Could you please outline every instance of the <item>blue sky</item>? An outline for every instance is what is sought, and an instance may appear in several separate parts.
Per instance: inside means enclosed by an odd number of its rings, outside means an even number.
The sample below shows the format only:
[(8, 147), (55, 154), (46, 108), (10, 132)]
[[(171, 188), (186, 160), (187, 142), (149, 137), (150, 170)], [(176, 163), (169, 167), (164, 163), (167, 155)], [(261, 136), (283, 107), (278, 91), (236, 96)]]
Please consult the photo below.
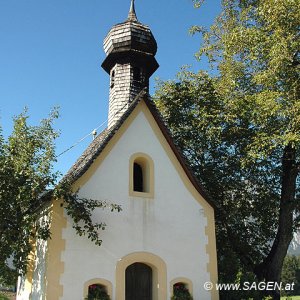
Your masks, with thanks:
[[(0, 120), (5, 137), (12, 131), (12, 117), (22, 112), (28, 106), (31, 124), (37, 124), (55, 106), (59, 106), (61, 116), (54, 126), (62, 133), (57, 142), (57, 153), (60, 153), (106, 121), (108, 108), (109, 77), (100, 66), (105, 57), (102, 46), (103, 39), (113, 24), (125, 21), (130, 5), (130, 0), (0, 0)], [(196, 61), (194, 54), (199, 48), (201, 41), (200, 36), (191, 37), (188, 33), (189, 27), (193, 25), (209, 26), (220, 11), (220, 0), (207, 0), (201, 9), (194, 9), (192, 0), (136, 0), (136, 10), (139, 21), (150, 26), (158, 44), (158, 52), (156, 57), (160, 67), (152, 77), (150, 87), (153, 94), (156, 77), (164, 80), (173, 79), (182, 65), (192, 65), (194, 70), (209, 69), (205, 63)], [(74, 148), (59, 157), (56, 168), (65, 173), (91, 141), (90, 136)]]

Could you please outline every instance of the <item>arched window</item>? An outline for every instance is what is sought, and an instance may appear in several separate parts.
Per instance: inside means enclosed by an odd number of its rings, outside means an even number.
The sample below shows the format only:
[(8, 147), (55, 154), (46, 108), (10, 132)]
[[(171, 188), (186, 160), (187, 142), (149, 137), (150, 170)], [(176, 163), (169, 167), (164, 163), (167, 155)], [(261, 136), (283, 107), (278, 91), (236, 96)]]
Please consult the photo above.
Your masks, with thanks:
[(110, 300), (110, 296), (108, 294), (107, 289), (104, 285), (100, 284), (91, 284), (93, 285), (89, 285), (88, 290), (88, 294), (86, 298), (84, 299), (89, 300), (101, 299), (104, 300)]
[(189, 279), (183, 278), (177, 278), (171, 282), (171, 287), (172, 297), (171, 299), (181, 299), (193, 300), (192, 293), (192, 283)]
[(115, 71), (114, 69), (111, 73), (111, 80), (110, 87), (113, 88), (114, 87), (115, 79)]
[(83, 299), (88, 300), (93, 300), (97, 299), (110, 300), (112, 299), (112, 284), (110, 281), (100, 278), (95, 278), (88, 281), (84, 283)]
[(143, 153), (138, 153), (131, 156), (130, 161), (130, 169), (129, 173), (130, 179), (130, 192), (129, 190), (130, 195), (134, 196), (149, 197), (153, 197), (154, 189), (154, 165), (152, 159), (147, 155)]

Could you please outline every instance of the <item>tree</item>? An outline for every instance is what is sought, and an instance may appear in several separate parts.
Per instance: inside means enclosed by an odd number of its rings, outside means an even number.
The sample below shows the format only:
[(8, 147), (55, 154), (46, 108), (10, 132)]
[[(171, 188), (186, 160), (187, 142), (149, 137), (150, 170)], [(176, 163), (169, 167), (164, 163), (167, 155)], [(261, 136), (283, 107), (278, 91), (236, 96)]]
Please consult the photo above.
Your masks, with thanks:
[(284, 287), (288, 284), (293, 284), (293, 290), (289, 290), (284, 292), (286, 296), (293, 295), (299, 295), (300, 291), (300, 258), (299, 256), (291, 255), (287, 255), (285, 258), (282, 271), (282, 280)]
[(11, 284), (16, 281), (16, 276), (25, 274), (29, 260), (29, 255), (33, 248), (34, 241), (38, 239), (48, 240), (51, 236), (50, 227), (51, 220), (41, 217), (50, 201), (57, 201), (63, 199), (62, 204), (73, 220), (73, 226), (79, 235), (85, 235), (96, 244), (101, 245), (99, 230), (106, 228), (104, 223), (93, 223), (91, 218), (93, 210), (97, 207), (109, 207), (113, 210), (120, 210), (120, 206), (96, 200), (79, 198), (77, 193), (71, 191), (70, 183), (65, 180), (57, 184), (59, 173), (53, 170), (53, 165), (56, 160), (55, 149), (55, 141), (59, 134), (53, 128), (53, 122), (58, 116), (57, 110), (53, 110), (48, 118), (44, 119), (38, 126), (32, 126), (28, 124), (28, 116), (26, 111), (14, 119), (14, 128), (12, 133), (6, 141), (0, 131), (0, 261), (0, 278), (3, 283)]
[(279, 282), (283, 261), (293, 236), (293, 230), (299, 226), (299, 202), (299, 145), (300, 137), (299, 133), (300, 91), (300, 3), (296, 0), (267, 0), (263, 1), (251, 0), (223, 0), (223, 11), (209, 31), (203, 31), (204, 45), (198, 55), (206, 54), (212, 64), (216, 64), (220, 73), (218, 86), (218, 90), (227, 104), (231, 106), (232, 120), (245, 116), (251, 128), (255, 133), (249, 140), (246, 148), (247, 158), (244, 162), (245, 166), (257, 161), (272, 158), (275, 154), (277, 158), (273, 163), (279, 166), (280, 178), (280, 185), (278, 191), (279, 200), (278, 207), (278, 218), (276, 218), (276, 235), (269, 253), (261, 263), (255, 267), (255, 272), (258, 278)]
[[(246, 130), (247, 119), (232, 120), (228, 118), (231, 114), (230, 109), (216, 90), (219, 78), (211, 78), (208, 74), (201, 72), (195, 74), (184, 69), (175, 81), (160, 82), (154, 98), (170, 129), (177, 145), (182, 151), (193, 171), (215, 203), (219, 280), (226, 283), (236, 282), (242, 271), (244, 279), (247, 273), (254, 271), (254, 267), (260, 263), (270, 250), (270, 239), (274, 238), (276, 229), (274, 219), (278, 213), (278, 196), (275, 191), (279, 188), (277, 177), (279, 171), (277, 165), (273, 164), (274, 158), (256, 162), (244, 167), (246, 158), (245, 154), (248, 142), (254, 133), (250, 127)], [(231, 296), (223, 299), (236, 299), (232, 292), (228, 292)], [(271, 176), (272, 172), (276, 175)]]
[[(293, 231), (299, 228), (299, 216), (300, 86), (299, 72), (300, 58), (300, 2), (295, 0), (223, 0), (222, 5), (222, 12), (208, 31), (196, 25), (191, 32), (201, 32), (203, 37), (203, 45), (197, 55), (200, 59), (205, 54), (215, 70), (213, 79), (203, 73), (194, 74), (185, 70), (176, 82), (161, 83), (156, 95), (156, 99), (176, 139), (199, 178), (215, 200), (217, 208), (217, 232), (220, 275), (230, 274), (223, 268), (227, 259), (225, 249), (236, 256), (236, 269), (241, 265), (244, 269), (255, 273), (258, 280), (279, 282), (284, 258), (293, 236)], [(274, 299), (279, 299), (279, 291), (274, 291), (272, 295)], [(201, 1), (195, 1), (199, 6)]]

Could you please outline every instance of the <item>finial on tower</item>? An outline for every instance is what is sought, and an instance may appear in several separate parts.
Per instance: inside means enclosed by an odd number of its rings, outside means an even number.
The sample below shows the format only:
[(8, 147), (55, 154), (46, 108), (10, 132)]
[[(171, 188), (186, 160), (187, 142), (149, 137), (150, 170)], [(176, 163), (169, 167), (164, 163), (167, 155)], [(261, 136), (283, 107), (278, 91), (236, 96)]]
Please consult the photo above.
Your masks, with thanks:
[(138, 22), (138, 21), (135, 10), (135, 5), (134, 0), (131, 0), (130, 10), (128, 16), (127, 20), (130, 21)]

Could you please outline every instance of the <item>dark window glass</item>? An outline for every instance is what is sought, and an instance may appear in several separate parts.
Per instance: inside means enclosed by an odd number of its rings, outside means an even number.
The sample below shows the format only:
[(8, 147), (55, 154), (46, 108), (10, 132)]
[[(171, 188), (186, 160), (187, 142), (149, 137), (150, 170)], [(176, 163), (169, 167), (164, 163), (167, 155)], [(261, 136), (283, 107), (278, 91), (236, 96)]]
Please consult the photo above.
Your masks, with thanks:
[(113, 70), (111, 74), (111, 88), (113, 88), (115, 81), (115, 71)]
[(134, 168), (133, 171), (134, 190), (135, 191), (139, 192), (143, 192), (144, 191), (143, 186), (143, 172), (142, 168), (138, 163), (134, 163), (133, 168)]
[(133, 69), (133, 80), (136, 81), (140, 82), (141, 80), (141, 73), (139, 68), (135, 67)]

